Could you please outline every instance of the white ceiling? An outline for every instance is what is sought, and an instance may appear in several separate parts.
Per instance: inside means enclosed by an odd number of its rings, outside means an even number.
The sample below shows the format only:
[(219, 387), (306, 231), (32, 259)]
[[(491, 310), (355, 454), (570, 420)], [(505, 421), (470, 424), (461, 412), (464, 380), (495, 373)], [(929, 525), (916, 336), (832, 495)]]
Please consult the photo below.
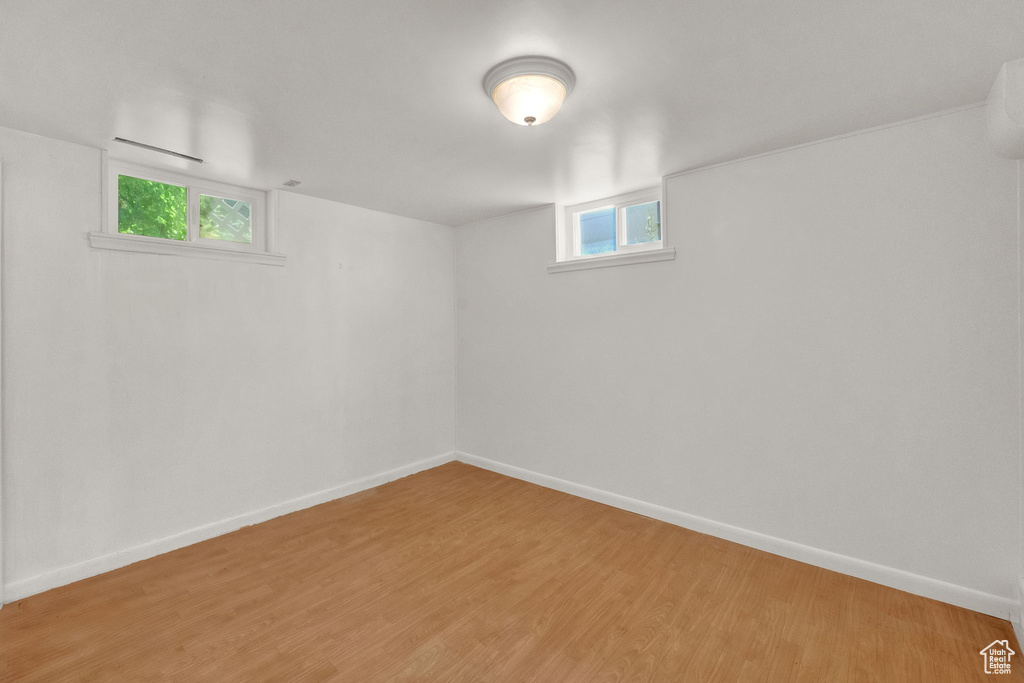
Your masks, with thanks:
[[(1001, 63), (1024, 56), (1024, 0), (788, 0), (621, 0), (490, 2), (463, 0), (290, 1), (4, 0), (0, 4), (0, 125), (112, 150), (116, 135), (206, 158), (196, 175), (262, 187), (276, 187), (289, 178), (302, 180), (299, 192), (454, 226), (551, 202), (574, 203), (655, 185), (665, 174), (984, 100)], [(543, 54), (568, 62), (577, 73), (577, 87), (553, 121), (534, 129), (506, 122), (480, 88), (484, 73), (497, 62), (521, 54)], [(162, 164), (162, 155), (136, 151), (131, 158)]]

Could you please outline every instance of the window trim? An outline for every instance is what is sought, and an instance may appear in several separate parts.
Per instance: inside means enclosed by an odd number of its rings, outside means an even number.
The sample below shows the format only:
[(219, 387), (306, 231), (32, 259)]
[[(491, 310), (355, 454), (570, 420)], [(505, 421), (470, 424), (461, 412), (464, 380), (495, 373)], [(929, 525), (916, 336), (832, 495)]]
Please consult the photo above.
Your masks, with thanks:
[[(660, 186), (568, 206), (562, 211), (556, 209), (556, 261), (547, 265), (550, 273), (675, 259), (675, 249), (668, 246), (666, 226), (666, 206), (663, 182)], [(614, 207), (616, 212), (616, 251), (589, 255), (581, 255), (581, 238), (579, 226), (579, 215), (590, 211)], [(658, 200), (661, 240), (634, 244), (625, 243), (626, 228), (625, 221), (625, 210), (630, 207)]]
[[(108, 158), (104, 151), (102, 167), (103, 218), (101, 231), (90, 233), (90, 243), (93, 248), (166, 255), (175, 255), (257, 263), (268, 265), (284, 265), (286, 256), (273, 252), (274, 230), (277, 202), (277, 190), (264, 191), (198, 178), (181, 173)], [(185, 187), (187, 191), (187, 238), (183, 241), (122, 233), (118, 231), (118, 175), (125, 175)], [(211, 195), (250, 202), (252, 227), (250, 244), (199, 237), (199, 194)]]
[(624, 265), (670, 260), (674, 260), (676, 251), (674, 247), (661, 247), (663, 248), (648, 249), (623, 253), (612, 253), (597, 255), (589, 257), (549, 263), (547, 269), (549, 273), (556, 273)]

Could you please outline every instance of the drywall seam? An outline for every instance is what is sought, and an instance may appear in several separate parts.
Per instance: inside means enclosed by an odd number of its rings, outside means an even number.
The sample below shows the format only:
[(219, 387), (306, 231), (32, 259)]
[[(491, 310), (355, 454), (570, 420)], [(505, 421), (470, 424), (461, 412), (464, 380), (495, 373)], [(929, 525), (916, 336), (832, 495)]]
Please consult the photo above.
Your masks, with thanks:
[(3, 276), (2, 258), (3, 252), (3, 227), (4, 223), (2, 207), (3, 203), (2, 160), (0, 160), (0, 609), (5, 602), (4, 575), (3, 567), (4, 563), (3, 520), (3, 497), (2, 493), (3, 483), (3, 423), (4, 423), (2, 370), (3, 366), (3, 313), (2, 296), (3, 288), (2, 284)]
[[(924, 115), (832, 136), (742, 157), (677, 171), (662, 176), (661, 182), (663, 187), (669, 179), (775, 155), (817, 145), (902, 126), (986, 106), (985, 100), (943, 110)], [(555, 204), (548, 203), (465, 223), (459, 224), (455, 229), (483, 224), (496, 220), (549, 208)]]
[(1017, 249), (1017, 343), (1018, 421), (1018, 531), (1017, 535), (1018, 555), (1018, 575), (1015, 583), (1016, 599), (1010, 620), (1019, 644), (1023, 642), (1022, 637), (1022, 620), (1024, 620), (1024, 382), (1022, 382), (1022, 358), (1024, 358), (1024, 346), (1022, 346), (1022, 302), (1022, 285), (1021, 257), (1022, 205), (1024, 198), (1022, 191), (1022, 168), (1024, 161), (1017, 161), (1016, 167), (1017, 199), (1016, 241)]
[(663, 181), (678, 177), (775, 155), (870, 133), (916, 123), (930, 119), (954, 114), (968, 110), (986, 106), (985, 100), (970, 104), (943, 110), (912, 118), (854, 131), (794, 145), (747, 156), (674, 172), (664, 176)]
[(514, 216), (531, 213), (538, 211), (549, 209), (553, 207), (557, 210), (557, 204), (549, 202), (547, 203), (516, 211), (504, 214), (493, 216), (479, 220), (464, 223), (454, 227), (455, 231), (464, 227), (480, 225)]
[(452, 255), (453, 287), (452, 291), (453, 301), (453, 346), (452, 350), (453, 358), (453, 429), (451, 442), (453, 451), (457, 451), (458, 447), (459, 389), (459, 342), (458, 323), (459, 319), (458, 302), (458, 260), (457, 235), (452, 227)]

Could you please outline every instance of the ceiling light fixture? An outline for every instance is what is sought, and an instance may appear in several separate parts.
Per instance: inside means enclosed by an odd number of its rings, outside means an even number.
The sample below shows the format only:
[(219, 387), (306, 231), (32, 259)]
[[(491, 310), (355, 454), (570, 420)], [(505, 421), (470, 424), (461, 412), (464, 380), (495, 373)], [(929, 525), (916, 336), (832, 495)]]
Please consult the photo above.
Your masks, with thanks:
[(569, 66), (562, 62), (551, 58), (539, 56), (527, 56), (514, 58), (500, 63), (487, 72), (483, 82), (484, 90), (507, 119), (519, 125), (530, 126), (541, 124), (549, 120), (558, 112), (563, 101), (572, 91), (575, 84), (575, 74)]

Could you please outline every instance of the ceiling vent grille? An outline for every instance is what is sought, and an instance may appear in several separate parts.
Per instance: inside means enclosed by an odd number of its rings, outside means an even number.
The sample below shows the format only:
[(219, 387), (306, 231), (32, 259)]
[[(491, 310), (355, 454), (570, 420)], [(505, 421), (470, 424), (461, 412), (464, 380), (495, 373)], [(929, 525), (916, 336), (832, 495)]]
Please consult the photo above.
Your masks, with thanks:
[(203, 159), (189, 155), (159, 147), (115, 136), (114, 141), (152, 151), (199, 163), (204, 163)]

